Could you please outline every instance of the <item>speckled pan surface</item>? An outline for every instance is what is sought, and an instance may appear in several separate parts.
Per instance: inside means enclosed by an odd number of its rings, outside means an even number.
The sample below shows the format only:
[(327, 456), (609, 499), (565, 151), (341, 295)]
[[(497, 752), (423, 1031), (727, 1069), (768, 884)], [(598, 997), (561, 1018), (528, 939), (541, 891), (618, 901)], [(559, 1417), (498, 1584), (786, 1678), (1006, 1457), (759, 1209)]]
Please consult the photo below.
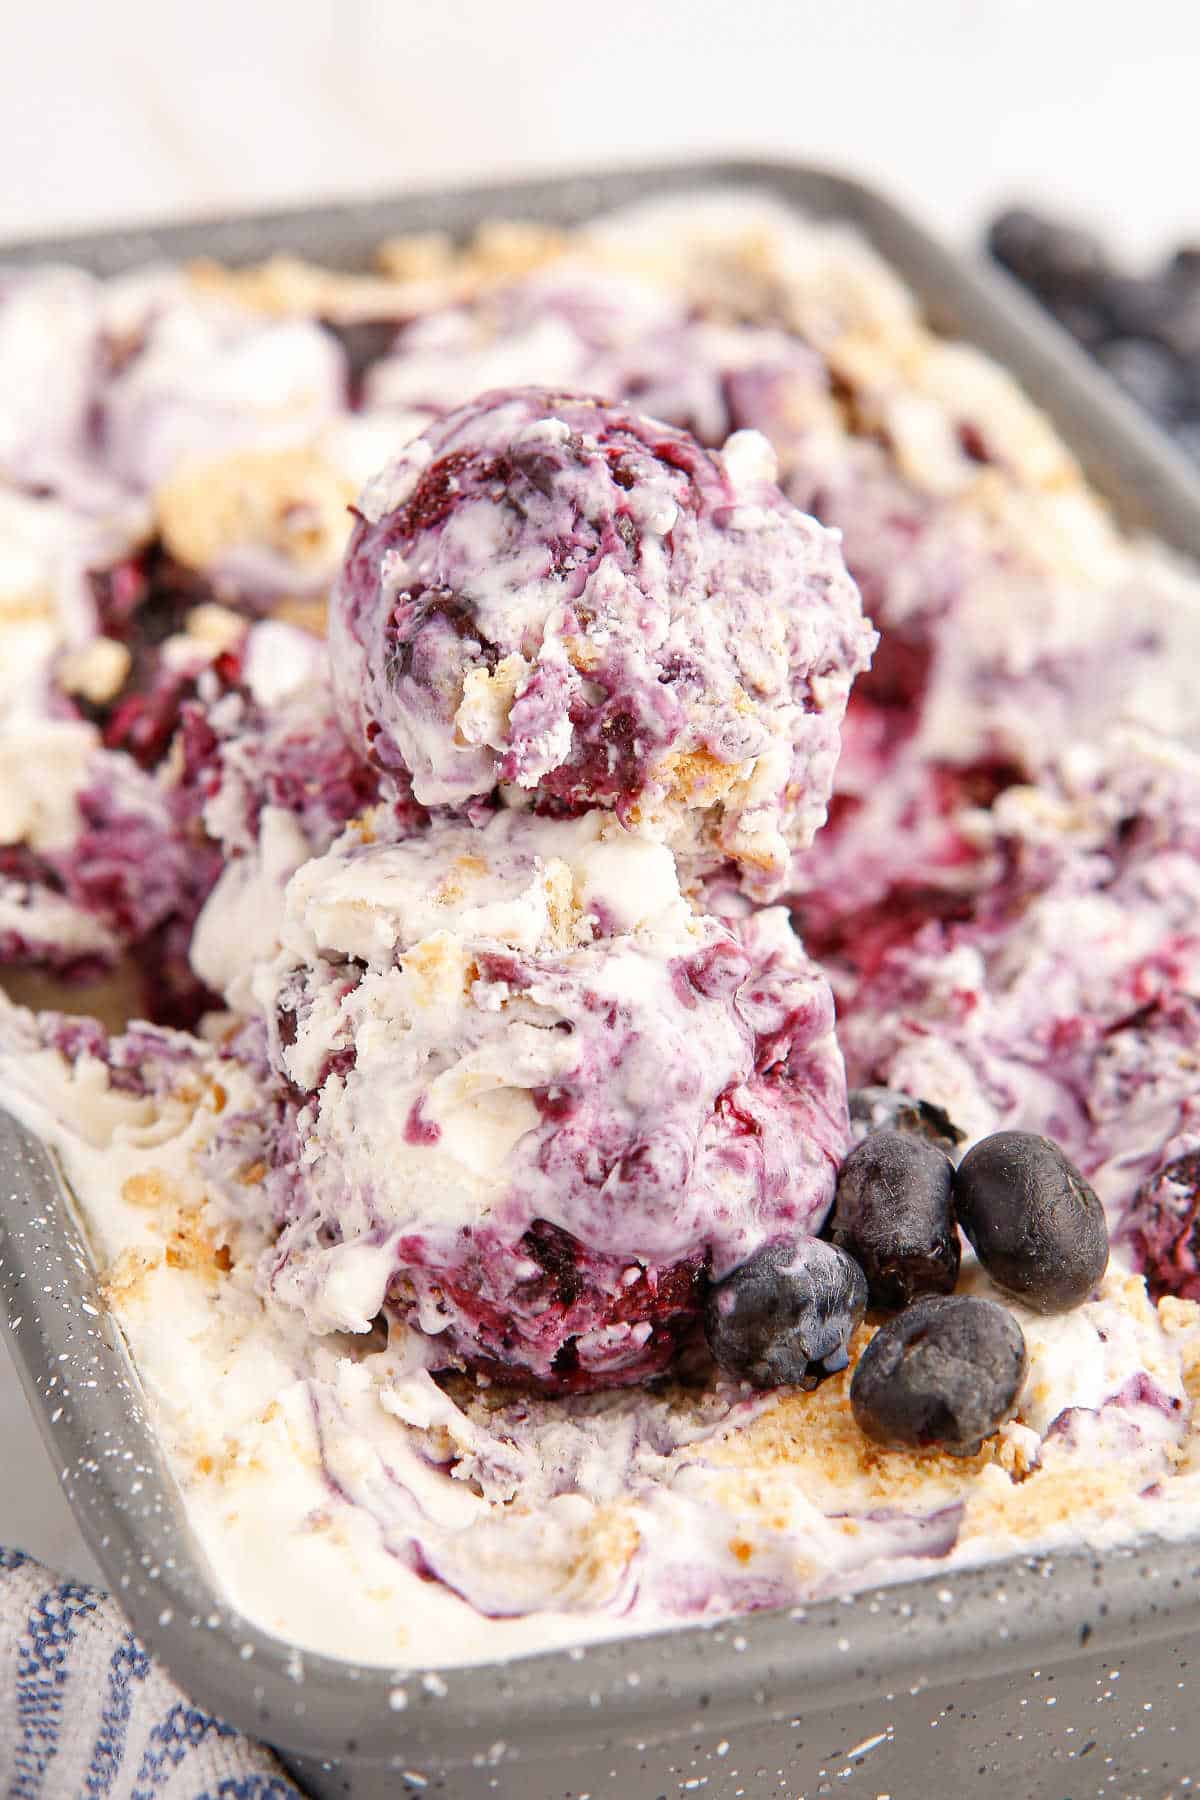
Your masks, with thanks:
[[(89, 1264), (52, 1169), (0, 1113), (0, 1308), (41, 1423), (83, 1528), (133, 1621), (197, 1701), (280, 1745), (315, 1793), (562, 1796), (856, 1792), (901, 1796), (991, 1792), (998, 1777), (1012, 1794), (1169, 1794), (1200, 1765), (1200, 1737), (1189, 1695), (1189, 1652), (1200, 1651), (1200, 1547), (1030, 1565), (1010, 1564), (811, 1608), (803, 1618), (778, 1614), (480, 1669), (398, 1676), (304, 1656), (229, 1617), (192, 1550), (179, 1503), (139, 1408), (136, 1378), (99, 1305)], [(260, 218), (15, 247), (0, 262), (52, 256), (109, 271), (154, 257), (207, 253), (235, 262), (283, 248), (353, 265), (385, 234), (435, 225), (464, 231), (492, 213), (569, 221), (648, 192), (737, 181), (857, 224), (915, 289), (933, 319), (1003, 359), (1043, 403), (1122, 517), (1200, 555), (1200, 481), (1017, 296), (955, 262), (879, 198), (838, 177), (792, 168), (710, 163)]]

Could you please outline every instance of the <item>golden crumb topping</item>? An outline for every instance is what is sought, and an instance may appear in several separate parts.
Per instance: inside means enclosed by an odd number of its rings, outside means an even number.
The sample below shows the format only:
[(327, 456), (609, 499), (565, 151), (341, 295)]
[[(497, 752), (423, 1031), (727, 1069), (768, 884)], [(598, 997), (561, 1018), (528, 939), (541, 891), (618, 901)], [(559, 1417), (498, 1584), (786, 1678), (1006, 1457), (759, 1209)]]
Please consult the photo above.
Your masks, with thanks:
[(166, 547), (178, 561), (205, 571), (235, 552), (257, 549), (269, 552), (300, 574), (335, 569), (347, 536), (354, 484), (312, 447), (239, 450), (216, 459), (186, 462), (160, 487), (156, 499), (159, 528)]

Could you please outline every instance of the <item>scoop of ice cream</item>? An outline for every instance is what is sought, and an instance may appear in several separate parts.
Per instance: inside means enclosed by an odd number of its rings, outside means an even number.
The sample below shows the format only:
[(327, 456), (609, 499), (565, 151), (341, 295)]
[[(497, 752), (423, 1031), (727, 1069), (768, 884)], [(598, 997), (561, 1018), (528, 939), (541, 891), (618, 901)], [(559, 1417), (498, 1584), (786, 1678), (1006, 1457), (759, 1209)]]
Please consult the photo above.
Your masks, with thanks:
[(269, 448), (304, 443), (343, 409), (346, 365), (336, 341), (313, 321), (264, 319), (240, 308), (209, 301), (168, 279), (127, 303), (120, 357), (101, 394), (97, 426), (107, 469), (138, 491), (158, 487), (189, 459), (212, 459), (238, 448)]
[(758, 433), (737, 433), (717, 455), (704, 451), (687, 435), (615, 406), (530, 389), (493, 393), (434, 424), (365, 489), (332, 609), (331, 644), (335, 682), (356, 732), (382, 770), (407, 773), (422, 804), (460, 806), (500, 789), (560, 813), (602, 807), (667, 843), (701, 872), (731, 861), (756, 898), (770, 898), (784, 878), (790, 846), (806, 844), (824, 819), (850, 684), (875, 642), (834, 536), (792, 507), (774, 484), (774, 455)]
[(268, 1277), (276, 1298), (302, 1308), (312, 1329), (365, 1331), (386, 1302), (440, 1341), (446, 1359), (576, 1387), (642, 1380), (663, 1368), (700, 1313), (702, 1275), (720, 1275), (774, 1236), (816, 1231), (832, 1199), (835, 1166), (847, 1140), (844, 1080), (829, 990), (777, 908), (759, 912), (732, 929), (682, 898), (671, 852), (628, 833), (601, 811), (558, 822), (502, 810), (481, 831), (449, 823), (402, 842), (373, 841), (370, 826), (351, 827), (328, 854), (300, 866), (287, 887), (279, 957), (256, 975), (254, 995), (270, 1023), (270, 1058), (303, 1103), (297, 1120), (302, 1164), (287, 1183), (286, 1222)]

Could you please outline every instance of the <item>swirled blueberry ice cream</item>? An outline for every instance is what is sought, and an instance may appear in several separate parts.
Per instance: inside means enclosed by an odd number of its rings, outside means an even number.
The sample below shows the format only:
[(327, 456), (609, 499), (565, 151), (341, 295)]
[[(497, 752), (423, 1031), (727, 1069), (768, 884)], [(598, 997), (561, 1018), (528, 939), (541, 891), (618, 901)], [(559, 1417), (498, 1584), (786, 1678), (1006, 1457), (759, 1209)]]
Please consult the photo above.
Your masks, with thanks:
[(849, 688), (875, 642), (833, 536), (792, 506), (775, 486), (775, 460), (764, 437), (736, 433), (717, 454), (705, 451), (687, 434), (599, 401), (532, 389), (490, 394), (433, 424), (366, 488), (335, 596), (331, 645), (335, 683), (367, 754), (384, 770), (403, 770), (422, 804), (461, 807), (503, 792), (558, 813), (604, 807), (707, 869), (731, 862), (748, 891), (767, 900), (781, 888), (792, 848), (808, 843), (825, 816)]
[[(195, 1528), (231, 1603), (294, 1643), (396, 1668), (474, 1661), (810, 1599), (1007, 1555), (1196, 1534), (1200, 1522), (1200, 1040), (1195, 669), (1200, 581), (1182, 560), (1122, 532), (1046, 422), (1001, 370), (927, 330), (912, 298), (851, 232), (711, 195), (563, 233), (493, 228), (466, 249), (427, 240), (385, 246), (382, 275), (347, 277), (294, 262), (94, 278), (39, 271), (0, 282), (0, 612), (0, 958), (80, 1014), (0, 1002), (0, 1081), (8, 1103), (55, 1145)], [(101, 1025), (95, 973), (142, 978), (124, 1027)]]
[[(448, 823), (395, 842), (353, 826), (326, 855), (302, 863), (285, 890), (279, 955), (253, 975), (253, 996), (268, 1024), (270, 1063), (299, 1105), (295, 1126), (302, 1152), (267, 1278), (273, 1297), (300, 1309), (315, 1332), (366, 1332), (384, 1307), (428, 1333), (438, 1359), (570, 1389), (642, 1380), (666, 1367), (696, 1325), (705, 1285), (773, 1238), (815, 1232), (828, 1209), (848, 1127), (830, 991), (777, 908), (730, 926), (696, 910), (682, 894), (670, 850), (632, 836), (602, 811), (562, 822), (502, 810), (482, 829)], [(206, 941), (220, 932), (220, 890), (199, 927)]]

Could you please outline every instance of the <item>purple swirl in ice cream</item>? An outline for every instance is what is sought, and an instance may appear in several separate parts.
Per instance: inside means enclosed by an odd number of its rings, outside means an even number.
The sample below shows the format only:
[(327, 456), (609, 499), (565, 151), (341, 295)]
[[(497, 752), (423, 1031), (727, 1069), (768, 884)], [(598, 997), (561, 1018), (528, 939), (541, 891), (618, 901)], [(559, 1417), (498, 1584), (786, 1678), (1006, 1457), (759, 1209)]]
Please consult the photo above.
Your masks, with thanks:
[(365, 1331), (386, 1302), (440, 1341), (448, 1361), (506, 1368), (570, 1388), (641, 1380), (665, 1367), (700, 1312), (702, 1275), (720, 1274), (772, 1237), (819, 1229), (847, 1137), (844, 1083), (829, 990), (776, 908), (729, 927), (683, 898), (670, 851), (632, 836), (601, 811), (563, 822), (503, 811), (481, 830), (448, 824), (401, 842), (365, 841), (353, 826), (327, 855), (302, 864), (287, 887), (279, 958), (253, 977), (253, 995), (271, 1021), (271, 1059), (301, 1103), (298, 1124), (303, 1166), (272, 1263), (272, 1293), (302, 1309), (314, 1329)]
[[(49, 270), (0, 280), (0, 960), (78, 979), (136, 962), (150, 1023), (126, 1030), (0, 1002), (0, 1090), (62, 1158), (195, 1527), (233, 1606), (295, 1644), (384, 1664), (483, 1660), (668, 1622), (784, 1604), (1000, 1554), (1195, 1528), (1200, 1497), (1200, 775), (1192, 676), (1200, 650), (1200, 583), (1166, 552), (1121, 536), (1045, 423), (999, 370), (927, 332), (895, 280), (839, 228), (753, 217), (740, 198), (718, 221), (646, 216), (551, 247), (518, 232), (516, 261), (409, 245), (391, 279), (334, 276), (286, 260), (244, 273), (163, 270), (103, 281)], [(853, 1332), (849, 1368), (808, 1389), (753, 1393), (696, 1340), (714, 1278), (752, 1293), (762, 1245), (822, 1230), (848, 1134), (842, 1058), (888, 1124), (906, 1095), (974, 1141), (1001, 1127), (1050, 1134), (1093, 1184), (1114, 1227), (1110, 1268), (1083, 1305), (1056, 1315), (1014, 1305), (1030, 1361), (1016, 1412), (972, 1457), (881, 1447), (859, 1430), (849, 1389), (877, 1319)], [(333, 609), (332, 655), (317, 635), (351, 521), (345, 501), (379, 467), (363, 494)], [(985, 1260), (962, 1271), (968, 1296), (994, 1298)]]
[(790, 505), (774, 483), (774, 455), (757, 433), (737, 433), (720, 453), (707, 453), (684, 433), (599, 401), (530, 389), (490, 394), (434, 424), (366, 487), (336, 594), (330, 635), (335, 682), (359, 739), (382, 770), (410, 773), (418, 801), (457, 808), (505, 789), (532, 796), (540, 810), (569, 814), (599, 806), (665, 840), (702, 870), (731, 862), (756, 898), (771, 898), (783, 880), (791, 847), (808, 843), (825, 816), (849, 687), (875, 643), (833, 536)]

